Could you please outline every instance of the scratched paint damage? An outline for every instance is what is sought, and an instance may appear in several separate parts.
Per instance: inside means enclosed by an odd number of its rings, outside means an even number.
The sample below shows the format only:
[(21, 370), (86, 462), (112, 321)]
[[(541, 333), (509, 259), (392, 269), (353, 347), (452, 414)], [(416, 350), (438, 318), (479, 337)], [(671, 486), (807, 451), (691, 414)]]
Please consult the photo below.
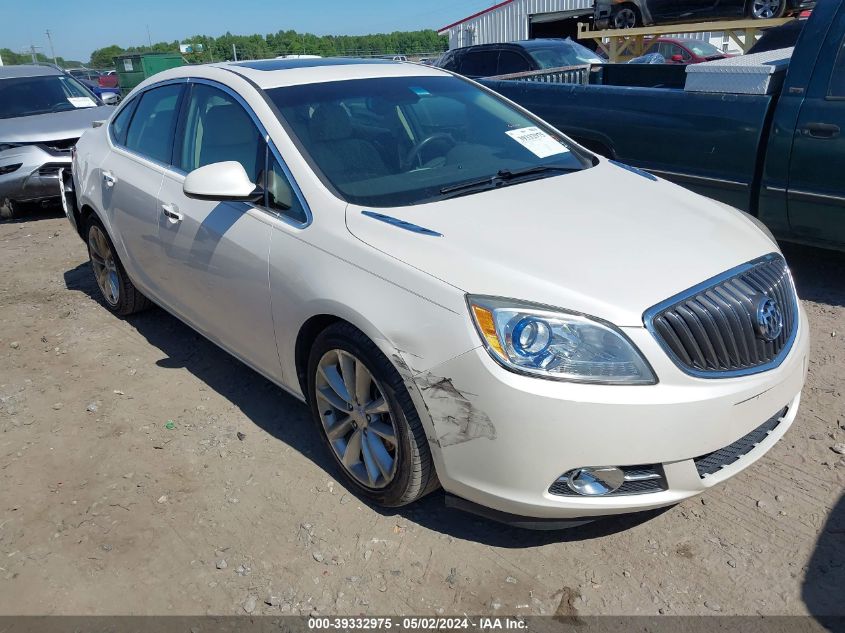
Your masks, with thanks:
[(496, 440), (496, 429), (489, 417), (472, 403), (468, 397), (474, 395), (457, 389), (451, 379), (424, 373), (415, 378), (435, 426), (439, 444), (443, 448), (482, 438)]

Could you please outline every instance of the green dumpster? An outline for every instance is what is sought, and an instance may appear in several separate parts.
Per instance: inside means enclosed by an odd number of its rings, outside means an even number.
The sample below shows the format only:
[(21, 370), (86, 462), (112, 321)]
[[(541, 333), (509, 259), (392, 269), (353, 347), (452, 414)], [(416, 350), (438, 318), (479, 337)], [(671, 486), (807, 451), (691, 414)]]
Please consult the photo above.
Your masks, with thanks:
[(119, 80), (119, 86), (123, 95), (127, 94), (140, 83), (151, 76), (168, 69), (184, 65), (185, 61), (180, 53), (130, 53), (114, 57), (114, 61)]

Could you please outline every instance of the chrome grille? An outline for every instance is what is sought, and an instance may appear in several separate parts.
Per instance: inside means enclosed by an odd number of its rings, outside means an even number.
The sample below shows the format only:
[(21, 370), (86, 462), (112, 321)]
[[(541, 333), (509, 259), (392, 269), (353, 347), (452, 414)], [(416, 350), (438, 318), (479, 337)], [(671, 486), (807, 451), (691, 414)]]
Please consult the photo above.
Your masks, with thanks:
[(786, 415), (788, 409), (784, 408), (758, 427), (732, 444), (728, 446), (703, 456), (694, 459), (697, 470), (701, 478), (714, 474), (742, 458), (767, 437), (779, 425)]
[[(778, 365), (789, 351), (797, 329), (798, 308), (796, 295), (788, 268), (782, 256), (773, 254), (741, 266), (672, 298), (647, 311), (644, 318), (645, 324), (676, 364), (687, 373), (706, 378), (728, 377), (761, 372)], [(765, 299), (775, 300), (782, 316), (782, 330), (771, 340), (767, 340), (758, 312)]]

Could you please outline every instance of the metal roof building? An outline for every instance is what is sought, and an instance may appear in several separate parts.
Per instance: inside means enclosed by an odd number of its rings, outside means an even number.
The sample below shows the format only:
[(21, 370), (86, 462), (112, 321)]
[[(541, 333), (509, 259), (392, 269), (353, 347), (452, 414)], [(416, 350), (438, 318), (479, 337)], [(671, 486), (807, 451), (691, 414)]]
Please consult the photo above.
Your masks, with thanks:
[(548, 31), (543, 25), (568, 21), (574, 24), (571, 18), (593, 14), (593, 0), (506, 0), (489, 8), (440, 29), (439, 34), (449, 36), (449, 49), (478, 44), (524, 40), (532, 37), (569, 36), (574, 37), (575, 33), (562, 32), (555, 34)]
[[(476, 44), (496, 43), (548, 37), (577, 39), (577, 22), (590, 22), (594, 9), (594, 0), (505, 0), (486, 9), (439, 29), (438, 34), (448, 36), (449, 49), (459, 48)], [(739, 52), (723, 33), (696, 33), (683, 36), (708, 41), (726, 51)]]

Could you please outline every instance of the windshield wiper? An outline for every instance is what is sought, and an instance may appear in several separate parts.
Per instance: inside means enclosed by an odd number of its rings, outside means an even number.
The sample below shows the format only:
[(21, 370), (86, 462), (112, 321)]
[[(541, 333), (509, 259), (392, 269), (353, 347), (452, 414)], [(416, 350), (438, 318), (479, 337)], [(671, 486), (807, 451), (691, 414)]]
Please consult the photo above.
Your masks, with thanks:
[(579, 171), (580, 167), (560, 165), (539, 165), (515, 170), (501, 169), (493, 176), (469, 181), (445, 187), (440, 190), (441, 194), (449, 197), (449, 194), (461, 194), (472, 193), (500, 187), (520, 178), (537, 174), (552, 172)]

